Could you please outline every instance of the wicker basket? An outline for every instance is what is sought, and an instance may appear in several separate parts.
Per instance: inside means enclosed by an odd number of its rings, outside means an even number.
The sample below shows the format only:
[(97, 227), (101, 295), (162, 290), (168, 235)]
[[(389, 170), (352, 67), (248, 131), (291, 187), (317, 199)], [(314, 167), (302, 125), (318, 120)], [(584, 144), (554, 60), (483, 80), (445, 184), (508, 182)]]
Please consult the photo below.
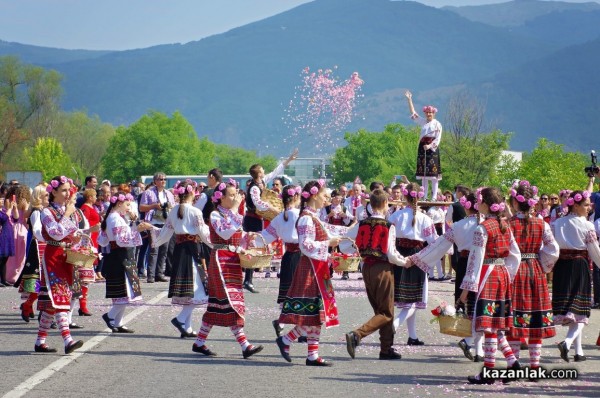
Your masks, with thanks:
[[(361, 261), (362, 260), (360, 256), (348, 256), (345, 258), (341, 254), (337, 248), (332, 252), (333, 267), (334, 271), (338, 272), (341, 271), (354, 272), (358, 271), (359, 266)], [(352, 245), (358, 254), (358, 249), (355, 243), (352, 239), (348, 238), (341, 238), (341, 240), (348, 240), (352, 242)]]
[(93, 268), (96, 260), (98, 258), (97, 255), (92, 255), (86, 254), (76, 251), (69, 249), (65, 249), (67, 256), (66, 262), (75, 266), (79, 268)]
[(466, 317), (456, 316), (452, 316), (440, 315), (439, 317), (440, 333), (454, 336), (459, 337), (468, 337), (472, 335), (472, 321)]
[(247, 269), (256, 269), (271, 268), (271, 261), (274, 255), (270, 250), (264, 239), (259, 233), (258, 235), (262, 240), (265, 248), (256, 248), (247, 250), (245, 254), (239, 254), (241, 267)]
[(272, 190), (267, 189), (263, 189), (261, 196), (261, 200), (267, 202), (277, 210), (275, 211), (270, 210), (262, 211), (257, 208), (256, 213), (260, 216), (269, 221), (273, 219), (280, 213), (284, 210), (283, 203), (278, 193)]

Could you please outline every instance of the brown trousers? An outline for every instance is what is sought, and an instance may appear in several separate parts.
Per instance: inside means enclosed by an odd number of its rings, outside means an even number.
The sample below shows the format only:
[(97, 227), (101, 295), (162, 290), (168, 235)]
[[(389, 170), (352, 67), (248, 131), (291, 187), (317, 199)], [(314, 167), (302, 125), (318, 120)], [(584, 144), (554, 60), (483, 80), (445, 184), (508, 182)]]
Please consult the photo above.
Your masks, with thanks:
[(393, 345), (394, 333), (393, 323), (394, 307), (394, 282), (393, 265), (387, 262), (383, 262), (370, 265), (363, 265), (362, 273), (368, 299), (374, 311), (374, 316), (353, 332), (361, 339), (379, 330), (381, 352), (387, 353)]

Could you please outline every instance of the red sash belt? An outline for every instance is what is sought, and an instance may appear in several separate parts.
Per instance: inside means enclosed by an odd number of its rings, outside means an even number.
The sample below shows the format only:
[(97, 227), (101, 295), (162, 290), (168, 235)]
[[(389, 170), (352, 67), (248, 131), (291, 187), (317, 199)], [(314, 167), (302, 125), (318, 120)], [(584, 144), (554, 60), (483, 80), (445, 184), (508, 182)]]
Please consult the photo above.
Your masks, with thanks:
[(300, 252), (299, 244), (295, 243), (285, 243), (285, 251), (288, 252), (293, 253)]
[(462, 250), (461, 252), (460, 250), (459, 257), (468, 258), (470, 253), (470, 251), (468, 250)]
[(179, 244), (191, 241), (196, 242), (198, 241), (196, 235), (184, 234), (176, 234), (175, 241), (176, 244)]
[(559, 259), (568, 260), (570, 260), (579, 258), (586, 259), (587, 261), (588, 255), (588, 251), (586, 250), (563, 249), (562, 249), (560, 249)]
[(424, 247), (424, 242), (420, 241), (403, 238), (397, 238), (396, 241), (397, 246), (404, 248), (419, 248), (419, 249)]
[(117, 244), (116, 241), (110, 241), (110, 247), (111, 251), (114, 250), (123, 248)]
[(423, 145), (428, 145), (432, 143), (434, 139), (433, 137), (423, 137), (422, 139), (421, 137), (420, 143), (425, 144)]

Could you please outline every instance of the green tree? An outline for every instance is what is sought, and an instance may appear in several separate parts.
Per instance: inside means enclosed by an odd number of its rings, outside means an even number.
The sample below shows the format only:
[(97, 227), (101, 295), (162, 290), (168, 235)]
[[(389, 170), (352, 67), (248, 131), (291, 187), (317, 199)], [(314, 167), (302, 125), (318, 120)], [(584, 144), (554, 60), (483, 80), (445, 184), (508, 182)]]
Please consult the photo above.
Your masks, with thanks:
[(20, 148), (29, 141), (32, 145), (39, 137), (47, 136), (52, 129), (58, 107), (58, 102), (62, 93), (61, 82), (62, 77), (58, 72), (51, 70), (46, 70), (40, 67), (21, 63), (17, 57), (11, 56), (2, 56), (0, 60), (0, 116), (5, 126), (5, 117), (10, 118), (10, 133), (7, 141), (3, 138), (6, 131), (2, 132), (3, 143), (0, 147), (0, 165), (7, 162), (14, 161), (21, 152)]
[(258, 157), (255, 151), (247, 150), (225, 144), (216, 144), (215, 159), (216, 167), (220, 168), (224, 174), (247, 174), (251, 165), (256, 164), (261, 164), (267, 173), (268, 172), (277, 166), (277, 159), (270, 155), (262, 157)]
[(526, 154), (525, 153), (519, 169), (519, 177), (528, 180), (539, 188), (540, 192), (557, 193), (563, 189), (584, 189), (587, 185), (588, 179), (586, 175), (583, 171), (585, 167), (589, 165), (589, 161), (584, 154), (577, 152), (566, 152), (563, 145), (555, 143), (543, 138), (538, 140), (536, 148), (533, 149), (531, 153)]
[(344, 137), (348, 144), (344, 147), (337, 149), (332, 158), (332, 165), (335, 185), (354, 180), (357, 175), (365, 182), (374, 181), (381, 181), (387, 184), (392, 180), (394, 175), (405, 174), (410, 180), (415, 174), (417, 146), (418, 148), (419, 133), (417, 128), (408, 129), (400, 124), (391, 124), (386, 126), (383, 132), (369, 132), (363, 129), (353, 133), (346, 133)]
[(63, 175), (72, 176), (74, 165), (69, 156), (65, 153), (61, 144), (55, 138), (38, 138), (34, 146), (30, 148), (25, 148), (23, 152), (24, 161), (23, 166), (25, 170), (36, 171), (41, 171), (45, 181), (57, 175)]
[(62, 143), (65, 150), (73, 161), (81, 171), (83, 176), (93, 174), (104, 175), (103, 171), (100, 170), (102, 157), (105, 153), (108, 146), (109, 139), (114, 135), (115, 131), (114, 127), (107, 123), (103, 123), (97, 115), (89, 116), (86, 112), (78, 111), (77, 112), (61, 113), (57, 121), (57, 126), (53, 131), (51, 135)]
[(102, 164), (105, 176), (111, 180), (120, 182), (127, 181), (140, 176), (162, 171), (168, 174), (206, 174), (208, 170), (214, 167), (215, 145), (206, 138), (199, 139), (190, 123), (177, 111), (170, 117), (160, 112), (150, 112), (128, 127), (119, 127), (109, 141), (109, 145), (102, 159)]

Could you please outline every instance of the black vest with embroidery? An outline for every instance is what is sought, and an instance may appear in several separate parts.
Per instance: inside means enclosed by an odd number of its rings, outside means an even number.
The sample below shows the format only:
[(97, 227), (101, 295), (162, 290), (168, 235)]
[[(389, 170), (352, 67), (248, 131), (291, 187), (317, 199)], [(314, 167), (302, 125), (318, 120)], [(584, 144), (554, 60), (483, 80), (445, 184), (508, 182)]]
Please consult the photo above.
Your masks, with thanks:
[(253, 180), (250, 184), (247, 189), (246, 202), (246, 207), (249, 212), (256, 213), (256, 208), (255, 204), (254, 204), (250, 193), (251, 189), (255, 186), (259, 188), (259, 191), (261, 195), (262, 193), (262, 189), (260, 189), (259, 185)]
[(356, 240), (356, 244), (359, 250), (361, 257), (372, 257), (379, 258), (383, 260), (387, 260), (388, 244), (389, 230), (392, 224), (381, 218), (369, 217), (359, 223), (358, 233)]

